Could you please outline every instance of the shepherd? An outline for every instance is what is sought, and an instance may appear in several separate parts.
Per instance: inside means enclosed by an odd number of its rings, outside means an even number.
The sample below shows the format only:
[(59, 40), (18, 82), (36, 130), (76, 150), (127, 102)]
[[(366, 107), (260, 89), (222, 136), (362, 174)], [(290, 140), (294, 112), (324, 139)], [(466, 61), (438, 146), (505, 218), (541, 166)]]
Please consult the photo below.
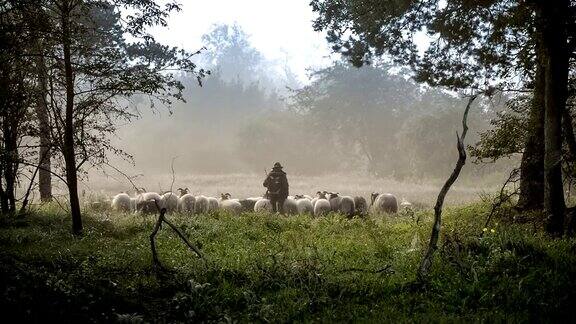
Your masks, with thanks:
[(275, 213), (278, 211), (282, 214), (284, 214), (284, 203), (289, 193), (289, 187), (287, 178), (286, 173), (281, 169), (283, 168), (279, 162), (276, 162), (264, 181), (263, 186), (267, 188), (266, 194), (270, 201), (272, 205), (273, 212)]

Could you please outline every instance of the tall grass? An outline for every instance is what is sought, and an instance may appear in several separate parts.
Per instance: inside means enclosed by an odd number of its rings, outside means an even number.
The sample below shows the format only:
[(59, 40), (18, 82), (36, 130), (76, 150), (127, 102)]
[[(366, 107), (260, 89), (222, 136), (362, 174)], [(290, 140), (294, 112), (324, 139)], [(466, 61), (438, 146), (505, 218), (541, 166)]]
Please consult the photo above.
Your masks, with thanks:
[(380, 216), (349, 220), (339, 215), (316, 218), (308, 216), (282, 217), (275, 215), (250, 213), (234, 216), (222, 213), (192, 217), (178, 214), (168, 216), (204, 252), (205, 260), (196, 258), (168, 227), (163, 227), (157, 238), (160, 259), (171, 271), (157, 274), (151, 266), (149, 236), (156, 217), (87, 210), (85, 232), (80, 239), (69, 234), (70, 218), (58, 209), (46, 206), (24, 220), (3, 219), (0, 235), (0, 286), (4, 296), (0, 305), (12, 315), (31, 320), (162, 322), (198, 321), (220, 322), (357, 321), (380, 322), (435, 321), (556, 321), (569, 315), (576, 299), (576, 241), (567, 239), (551, 240), (532, 224), (516, 224), (505, 218), (497, 218), (483, 238), (479, 238), (487, 208), (482, 203), (446, 209), (442, 243), (427, 286), (414, 285), (416, 271), (430, 231), (432, 215), (429, 210), (417, 210), (414, 215)]

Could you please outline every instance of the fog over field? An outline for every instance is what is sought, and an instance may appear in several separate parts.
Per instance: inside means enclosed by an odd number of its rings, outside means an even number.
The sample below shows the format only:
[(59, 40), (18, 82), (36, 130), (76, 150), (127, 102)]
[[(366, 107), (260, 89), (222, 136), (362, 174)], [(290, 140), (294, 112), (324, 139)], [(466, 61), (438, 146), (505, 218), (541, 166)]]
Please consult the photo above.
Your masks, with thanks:
[[(465, 101), (459, 99), (458, 95), (419, 85), (412, 81), (407, 71), (383, 61), (359, 69), (339, 58), (325, 67), (309, 68), (307, 78), (302, 79), (292, 69), (296, 65), (269, 59), (253, 45), (251, 36), (238, 24), (216, 24), (207, 29), (201, 40), (206, 48), (197, 58), (197, 64), (212, 71), (199, 88), (196, 78), (183, 74), (179, 77), (185, 85), (184, 102), (175, 101), (170, 105), (155, 103), (152, 110), (150, 100), (134, 97), (129, 105), (140, 118), (120, 128), (112, 144), (133, 158), (114, 156), (109, 163), (131, 176), (136, 176), (137, 185), (159, 191), (170, 189), (172, 160), (176, 176), (175, 187), (190, 187), (193, 192), (214, 195), (227, 190), (234, 195), (261, 195), (264, 174), (277, 160), (284, 165), (292, 184), (293, 192), (311, 193), (323, 189), (346, 192), (368, 193), (376, 190), (392, 192), (411, 199), (419, 199), (430, 203), (442, 182), (452, 169), (457, 158), (455, 133), (460, 127)], [(502, 183), (515, 159), (494, 164), (473, 164), (474, 158), (469, 158), (453, 197), (449, 197), (449, 202), (477, 200), (479, 192), (493, 192)], [(478, 134), (490, 128), (488, 121), (504, 106), (504, 98), (496, 96), (489, 100), (481, 101), (473, 107), (469, 117), (470, 133), (466, 144), (474, 145), (479, 139)], [(104, 170), (90, 170), (89, 182), (84, 182), (86, 191), (110, 194), (132, 189), (132, 185), (119, 173), (105, 166)]]

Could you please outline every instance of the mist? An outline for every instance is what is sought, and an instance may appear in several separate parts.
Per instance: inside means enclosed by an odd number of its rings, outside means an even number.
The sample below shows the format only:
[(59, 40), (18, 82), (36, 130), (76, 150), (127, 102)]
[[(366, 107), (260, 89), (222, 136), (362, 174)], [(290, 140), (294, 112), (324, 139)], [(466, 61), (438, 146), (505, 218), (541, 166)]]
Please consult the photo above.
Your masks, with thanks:
[[(207, 47), (198, 58), (198, 65), (209, 69), (212, 73), (199, 85), (196, 78), (183, 74), (178, 77), (185, 84), (184, 102), (177, 101), (170, 105), (155, 105), (152, 109), (149, 101), (137, 98), (133, 99), (133, 108), (141, 117), (127, 125), (121, 126), (113, 144), (132, 156), (133, 160), (111, 157), (112, 162), (130, 174), (140, 174), (148, 178), (171, 173), (171, 165), (179, 175), (225, 174), (253, 174), (263, 176), (276, 160), (282, 162), (290, 174), (308, 176), (343, 174), (402, 181), (431, 180), (443, 178), (449, 173), (456, 158), (455, 134), (459, 127), (465, 102), (459, 99), (457, 94), (419, 85), (412, 81), (408, 72), (397, 66), (384, 64), (355, 68), (342, 59), (323, 69), (311, 70), (307, 82), (300, 82), (287, 65), (266, 59), (250, 42), (250, 36), (237, 25), (214, 25), (202, 38)], [(472, 110), (469, 117), (471, 134), (467, 142), (472, 145), (478, 141), (478, 134), (490, 128), (488, 121), (501, 109), (505, 100), (497, 97), (479, 102)], [(506, 163), (493, 164), (471, 164), (463, 173), (463, 181), (475, 179), (491, 179), (498, 183), (509, 168)], [(102, 174), (94, 173), (91, 180), (97, 181)]]

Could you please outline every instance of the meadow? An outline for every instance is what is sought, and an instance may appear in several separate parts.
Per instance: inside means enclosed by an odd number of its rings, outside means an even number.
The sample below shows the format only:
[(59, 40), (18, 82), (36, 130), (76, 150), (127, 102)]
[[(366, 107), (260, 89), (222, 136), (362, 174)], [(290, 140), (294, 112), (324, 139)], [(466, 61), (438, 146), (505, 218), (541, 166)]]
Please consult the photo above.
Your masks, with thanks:
[[(369, 200), (371, 192), (392, 193), (402, 200), (406, 200), (419, 206), (433, 206), (439, 190), (445, 179), (408, 179), (401, 181), (388, 178), (377, 178), (364, 174), (336, 174), (316, 176), (289, 174), (290, 194), (304, 194), (315, 195), (316, 191), (327, 190), (333, 192), (338, 192), (344, 195), (360, 195)], [(263, 170), (262, 174), (239, 173), (223, 174), (189, 174), (176, 172), (172, 184), (172, 173), (144, 175), (135, 178), (134, 183), (139, 187), (143, 187), (150, 191), (161, 192), (188, 187), (191, 194), (219, 197), (221, 193), (231, 193), (233, 198), (242, 198), (260, 196), (265, 193), (265, 188), (261, 185), (265, 177)], [(486, 177), (473, 176), (464, 173), (462, 178), (452, 187), (445, 204), (454, 205), (461, 205), (481, 200), (485, 195), (498, 191), (506, 175), (492, 174)], [(123, 177), (117, 174), (112, 177), (99, 174), (91, 174), (89, 182), (82, 183), (85, 194), (84, 200), (88, 202), (97, 200), (108, 199), (120, 192), (134, 193), (133, 186)]]
[(204, 259), (197, 258), (168, 226), (163, 226), (157, 238), (159, 258), (167, 270), (161, 271), (152, 266), (149, 238), (156, 216), (117, 213), (105, 210), (85, 210), (85, 229), (82, 237), (77, 238), (70, 234), (70, 217), (55, 204), (37, 206), (23, 219), (2, 218), (0, 229), (0, 306), (7, 317), (36, 322), (50, 320), (68, 322), (309, 322), (464, 322), (554, 322), (571, 318), (576, 300), (576, 243), (573, 239), (550, 239), (541, 231), (540, 215), (516, 214), (510, 209), (496, 216), (490, 228), (482, 229), (489, 206), (482, 203), (469, 203), (446, 208), (440, 246), (427, 283), (416, 281), (416, 271), (430, 233), (432, 214), (429, 208), (418, 208), (395, 215), (371, 215), (366, 218), (347, 219), (337, 214), (316, 218), (307, 215), (286, 217), (277, 215), (248, 213), (235, 217), (224, 213), (193, 216), (174, 214), (167, 217), (203, 251)]

